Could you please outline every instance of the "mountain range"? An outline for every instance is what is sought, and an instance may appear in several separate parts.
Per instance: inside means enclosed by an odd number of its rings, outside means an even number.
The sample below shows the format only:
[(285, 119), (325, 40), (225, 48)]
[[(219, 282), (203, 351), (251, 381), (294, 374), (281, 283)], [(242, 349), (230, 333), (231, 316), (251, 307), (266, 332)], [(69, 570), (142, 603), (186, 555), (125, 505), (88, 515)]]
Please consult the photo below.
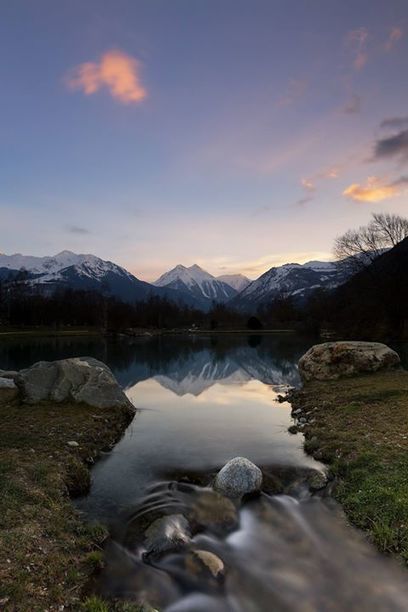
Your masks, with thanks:
[(107, 294), (127, 302), (142, 301), (151, 296), (165, 297), (177, 303), (183, 303), (194, 307), (198, 307), (196, 300), (188, 293), (177, 292), (169, 288), (160, 288), (139, 279), (120, 266), (112, 262), (103, 260), (91, 254), (78, 254), (68, 251), (63, 251), (54, 256), (36, 257), (18, 254), (12, 255), (0, 254), (0, 280), (11, 280), (19, 277), (23, 273), (26, 280), (30, 285), (44, 293), (51, 293), (58, 289), (64, 289), (89, 290)]
[(264, 273), (257, 279), (253, 281), (245, 288), (231, 301), (231, 305), (244, 310), (252, 310), (259, 305), (266, 302), (270, 302), (282, 295), (291, 295), (300, 301), (306, 299), (310, 293), (319, 288), (332, 289), (343, 283), (347, 278), (346, 269), (333, 262), (310, 261), (304, 264), (290, 263), (277, 267), (273, 267)]
[(128, 302), (141, 301), (151, 296), (159, 296), (203, 310), (208, 311), (214, 302), (227, 303), (239, 310), (255, 311), (260, 304), (270, 301), (283, 294), (295, 296), (299, 300), (305, 299), (312, 291), (320, 287), (335, 288), (347, 279), (343, 269), (332, 262), (312, 261), (304, 264), (290, 263), (272, 268), (253, 281), (240, 274), (215, 277), (196, 264), (189, 267), (179, 265), (164, 274), (152, 284), (139, 279), (122, 267), (112, 262), (103, 260), (91, 254), (78, 254), (68, 251), (63, 251), (54, 256), (38, 257), (20, 255), (0, 255), (0, 280), (16, 278), (23, 271), (26, 279), (29, 284), (44, 292), (51, 292), (60, 288), (71, 288), (97, 291), (111, 295)]

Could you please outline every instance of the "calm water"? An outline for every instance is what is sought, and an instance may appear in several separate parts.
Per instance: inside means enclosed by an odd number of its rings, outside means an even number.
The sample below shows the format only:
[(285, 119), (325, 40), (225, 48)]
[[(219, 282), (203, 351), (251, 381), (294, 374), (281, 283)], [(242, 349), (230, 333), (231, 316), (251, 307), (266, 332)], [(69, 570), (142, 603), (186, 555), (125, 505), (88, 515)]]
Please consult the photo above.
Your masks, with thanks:
[(211, 471), (220, 467), (231, 458), (238, 455), (245, 456), (261, 466), (281, 465), (308, 466), (315, 464), (302, 450), (302, 437), (288, 434), (287, 429), (291, 422), (289, 405), (276, 399), (287, 387), (299, 384), (297, 361), (310, 345), (310, 341), (290, 335), (250, 336), (220, 335), (204, 337), (169, 336), (115, 341), (98, 338), (32, 338), (8, 339), (0, 345), (0, 368), (19, 369), (42, 359), (49, 360), (79, 355), (91, 355), (107, 363), (131, 400), (139, 410), (121, 441), (94, 468), (92, 493), (79, 504), (91, 516), (113, 521), (120, 511), (132, 506), (150, 482), (187, 471)]

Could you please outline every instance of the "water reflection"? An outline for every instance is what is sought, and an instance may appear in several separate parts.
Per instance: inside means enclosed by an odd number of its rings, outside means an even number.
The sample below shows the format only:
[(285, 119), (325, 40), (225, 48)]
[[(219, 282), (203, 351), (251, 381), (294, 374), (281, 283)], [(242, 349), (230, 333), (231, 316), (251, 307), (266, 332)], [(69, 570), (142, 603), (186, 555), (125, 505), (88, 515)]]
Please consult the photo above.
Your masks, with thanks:
[(300, 382), (296, 365), (299, 358), (312, 343), (307, 339), (300, 339), (293, 335), (271, 336), (244, 336), (231, 334), (215, 336), (170, 336), (117, 340), (98, 337), (34, 337), (2, 338), (0, 345), (0, 369), (20, 369), (40, 360), (52, 360), (81, 355), (88, 355), (101, 360), (109, 365), (122, 386), (127, 389), (144, 380), (154, 378), (164, 387), (180, 396), (187, 394), (198, 395), (216, 383), (246, 382), (255, 379), (269, 385), (286, 384), (295, 385)]
[(242, 382), (232, 382), (230, 378), (221, 378), (221, 382), (205, 378), (208, 387), (203, 390), (203, 377), (191, 377), (182, 378), (183, 388), (193, 390), (179, 395), (166, 387), (154, 377), (135, 384), (126, 392), (139, 411), (123, 438), (105, 459), (97, 463), (93, 471), (93, 485), (90, 495), (80, 502), (80, 507), (89, 514), (105, 520), (115, 521), (116, 514), (135, 504), (146, 486), (153, 481), (175, 475), (182, 476), (189, 472), (213, 472), (234, 456), (245, 456), (261, 466), (284, 465), (301, 467), (314, 465), (314, 461), (303, 453), (301, 436), (289, 435), (287, 429), (291, 422), (289, 404), (276, 401), (278, 392), (283, 389), (252, 379)]

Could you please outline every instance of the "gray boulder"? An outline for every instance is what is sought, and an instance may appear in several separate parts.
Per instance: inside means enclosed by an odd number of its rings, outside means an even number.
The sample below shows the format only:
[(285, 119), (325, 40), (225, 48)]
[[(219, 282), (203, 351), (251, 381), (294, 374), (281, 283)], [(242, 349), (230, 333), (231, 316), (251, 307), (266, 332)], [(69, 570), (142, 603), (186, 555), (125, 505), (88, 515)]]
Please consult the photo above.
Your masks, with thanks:
[(244, 494), (255, 493), (261, 489), (263, 479), (261, 470), (257, 466), (247, 459), (243, 457), (236, 457), (228, 462), (218, 473), (215, 479), (214, 484), (215, 490), (229, 498), (236, 499), (240, 499)]
[(23, 401), (30, 404), (35, 404), (42, 401), (52, 401), (58, 403), (69, 401), (79, 403), (84, 403), (94, 407), (102, 408), (123, 407), (134, 408), (118, 384), (111, 371), (105, 364), (93, 358), (87, 357), (79, 357), (50, 362), (41, 361), (26, 369), (20, 371), (16, 381), (21, 391)]
[(397, 367), (400, 363), (400, 359), (397, 353), (384, 344), (373, 342), (347, 341), (339, 341), (337, 342), (329, 342), (313, 346), (299, 361), (299, 370), (303, 381), (320, 380), (333, 380), (343, 377), (353, 376), (364, 373), (372, 373)]
[(0, 377), (0, 405), (7, 404), (15, 400), (18, 396), (19, 392), (17, 387), (15, 383), (12, 379), (8, 378)]

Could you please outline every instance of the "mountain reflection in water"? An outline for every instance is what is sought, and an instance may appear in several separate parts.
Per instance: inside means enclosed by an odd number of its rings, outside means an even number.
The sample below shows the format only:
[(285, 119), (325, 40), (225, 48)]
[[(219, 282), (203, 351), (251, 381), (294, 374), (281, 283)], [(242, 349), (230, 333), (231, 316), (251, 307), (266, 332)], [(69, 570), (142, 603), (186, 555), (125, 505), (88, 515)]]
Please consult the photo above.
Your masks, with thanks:
[(123, 338), (114, 339), (97, 337), (4, 337), (0, 346), (0, 364), (3, 369), (20, 369), (41, 360), (52, 360), (87, 354), (109, 364), (122, 387), (129, 388), (144, 380), (155, 378), (164, 386), (180, 395), (187, 393), (197, 395), (216, 382), (243, 382), (253, 379), (269, 384), (299, 384), (297, 361), (313, 342), (291, 334), (259, 336), (255, 335), (221, 334), (217, 336), (186, 336), (182, 335), (143, 337), (133, 339)]

